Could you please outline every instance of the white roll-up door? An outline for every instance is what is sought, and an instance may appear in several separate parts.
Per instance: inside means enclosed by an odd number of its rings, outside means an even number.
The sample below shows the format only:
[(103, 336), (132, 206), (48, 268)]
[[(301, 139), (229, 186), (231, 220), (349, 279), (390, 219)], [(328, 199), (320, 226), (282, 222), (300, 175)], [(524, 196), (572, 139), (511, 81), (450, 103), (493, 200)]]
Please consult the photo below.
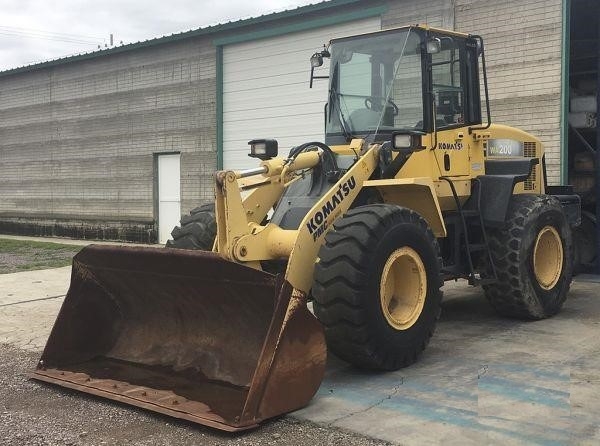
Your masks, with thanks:
[[(224, 168), (238, 169), (256, 166), (257, 161), (248, 157), (249, 149), (247, 141), (258, 138), (274, 138), (278, 140), (281, 154), (287, 154), (291, 147), (309, 141), (324, 141), (324, 120), (323, 109), (327, 100), (328, 80), (315, 80), (313, 88), (309, 90), (310, 56), (333, 38), (376, 31), (381, 29), (380, 16), (328, 27), (293, 33), (275, 37), (228, 45), (223, 48), (223, 153)], [(320, 75), (327, 75), (328, 62)]]

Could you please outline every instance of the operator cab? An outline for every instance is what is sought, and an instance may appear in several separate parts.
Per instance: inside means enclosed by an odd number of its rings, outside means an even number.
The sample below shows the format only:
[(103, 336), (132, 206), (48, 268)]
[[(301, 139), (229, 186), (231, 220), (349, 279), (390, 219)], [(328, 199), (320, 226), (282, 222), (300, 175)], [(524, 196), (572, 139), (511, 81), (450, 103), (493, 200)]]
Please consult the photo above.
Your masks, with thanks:
[[(311, 56), (311, 81), (325, 77), (314, 75), (314, 68), (321, 66), (324, 58), (330, 58), (329, 77), (329, 96), (325, 111), (327, 162), (318, 168), (305, 172), (301, 178), (290, 185), (276, 207), (271, 220), (283, 229), (296, 229), (305, 215), (358, 158), (358, 154), (337, 153), (328, 147), (348, 145), (352, 139), (364, 139), (367, 143), (393, 141), (380, 152), (380, 178), (394, 178), (410, 152), (422, 150), (421, 136), (426, 134), (459, 128), (481, 124), (478, 66), (479, 39), (468, 35), (414, 26), (331, 40), (329, 46)], [(466, 151), (450, 155), (439, 150), (439, 165), (449, 167), (454, 157), (469, 155)], [(293, 153), (303, 150), (323, 148), (321, 143), (308, 143), (293, 149)], [(391, 150), (404, 153), (393, 164)], [(462, 171), (454, 167), (454, 171), (462, 175)]]
[(388, 141), (393, 131), (430, 133), (441, 130), (482, 124), (479, 88), (478, 55), (481, 47), (480, 39), (466, 34), (450, 33), (424, 27), (412, 26), (397, 29), (332, 40), (329, 47), (311, 58), (312, 67), (319, 66), (323, 57), (330, 57), (329, 96), (325, 114), (326, 130), (326, 143), (330, 145), (346, 144), (353, 138), (363, 138), (370, 136), (377, 141)]

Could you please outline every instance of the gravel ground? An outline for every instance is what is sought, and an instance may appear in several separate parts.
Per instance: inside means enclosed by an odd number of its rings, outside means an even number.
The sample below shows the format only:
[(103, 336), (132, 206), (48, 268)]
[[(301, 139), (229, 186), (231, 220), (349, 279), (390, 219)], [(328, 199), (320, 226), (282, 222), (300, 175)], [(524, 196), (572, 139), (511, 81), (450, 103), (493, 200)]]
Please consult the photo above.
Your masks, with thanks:
[(328, 427), (324, 427), (287, 417), (264, 423), (255, 430), (239, 434), (229, 434), (174, 419), (65, 389), (28, 380), (26, 374), (36, 364), (39, 354), (25, 352), (6, 345), (0, 345), (0, 444), (8, 446), (17, 445), (39, 446), (54, 445), (260, 445), (346, 445), (367, 446), (389, 444)]

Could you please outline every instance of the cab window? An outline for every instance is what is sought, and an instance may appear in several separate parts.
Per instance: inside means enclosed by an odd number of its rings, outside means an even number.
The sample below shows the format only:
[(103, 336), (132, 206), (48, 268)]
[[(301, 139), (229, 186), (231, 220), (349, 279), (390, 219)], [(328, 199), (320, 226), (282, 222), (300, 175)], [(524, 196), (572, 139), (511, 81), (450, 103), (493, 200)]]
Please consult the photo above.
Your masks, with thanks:
[(436, 129), (441, 129), (481, 123), (481, 115), (479, 98), (477, 93), (479, 84), (477, 68), (477, 57), (476, 48), (467, 47), (465, 39), (456, 37), (440, 36), (441, 44), (441, 51), (431, 55), (431, 74), (432, 90), (436, 107)]

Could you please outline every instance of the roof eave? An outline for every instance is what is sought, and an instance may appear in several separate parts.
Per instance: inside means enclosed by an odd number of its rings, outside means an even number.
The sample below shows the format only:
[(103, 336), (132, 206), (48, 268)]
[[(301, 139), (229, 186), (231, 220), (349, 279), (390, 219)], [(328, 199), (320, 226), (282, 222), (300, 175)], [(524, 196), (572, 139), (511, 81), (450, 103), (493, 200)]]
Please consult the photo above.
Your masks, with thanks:
[(0, 77), (8, 76), (78, 61), (87, 60), (99, 57), (170, 43), (186, 39), (241, 29), (250, 26), (294, 17), (303, 14), (307, 14), (321, 11), (336, 7), (357, 3), (362, 0), (330, 0), (273, 13), (215, 25), (156, 38), (92, 52), (75, 55), (11, 69), (0, 72)]

